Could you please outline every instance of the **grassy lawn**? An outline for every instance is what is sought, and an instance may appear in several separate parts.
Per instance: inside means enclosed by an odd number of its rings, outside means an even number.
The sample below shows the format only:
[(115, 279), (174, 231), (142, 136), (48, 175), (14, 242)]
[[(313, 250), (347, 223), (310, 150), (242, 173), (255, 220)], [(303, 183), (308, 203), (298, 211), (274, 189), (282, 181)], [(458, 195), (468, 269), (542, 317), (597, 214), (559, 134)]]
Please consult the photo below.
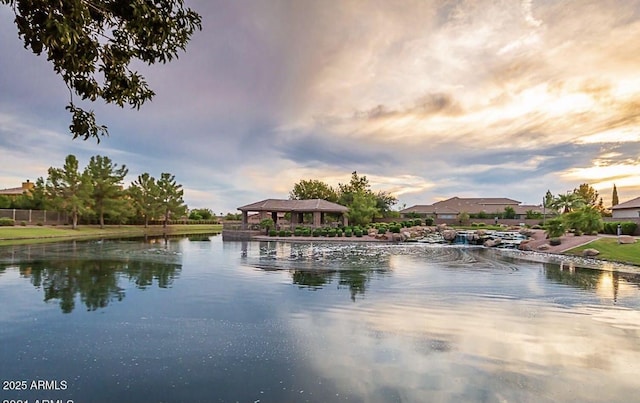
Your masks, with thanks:
[[(101, 230), (98, 226), (80, 226), (74, 230), (69, 226), (26, 226), (0, 227), (0, 246), (5, 245), (27, 244), (32, 243), (53, 242), (62, 240), (119, 237), (132, 237), (148, 235), (162, 235), (165, 231), (162, 226), (150, 226), (144, 229), (144, 226), (124, 225), (120, 226), (107, 226)], [(166, 228), (166, 234), (176, 235), (183, 234), (192, 234), (217, 233), (222, 231), (222, 225), (203, 225), (195, 224), (193, 225), (171, 225)]]
[(640, 265), (640, 241), (633, 244), (618, 244), (616, 238), (602, 238), (594, 241), (588, 244), (574, 248), (565, 253), (570, 254), (581, 256), (584, 249), (592, 248), (601, 252), (596, 258), (608, 260), (628, 263), (636, 265)]

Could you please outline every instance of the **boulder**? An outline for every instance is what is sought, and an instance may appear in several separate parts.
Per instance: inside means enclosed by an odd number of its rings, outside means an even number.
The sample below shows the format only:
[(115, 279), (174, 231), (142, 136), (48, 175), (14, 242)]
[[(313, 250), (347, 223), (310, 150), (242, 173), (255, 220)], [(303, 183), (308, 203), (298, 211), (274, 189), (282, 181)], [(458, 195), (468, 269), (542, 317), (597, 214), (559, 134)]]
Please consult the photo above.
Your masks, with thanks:
[(494, 247), (500, 244), (501, 244), (502, 241), (499, 239), (489, 239), (485, 241), (483, 245), (486, 247)]
[(550, 249), (551, 246), (549, 244), (545, 243), (540, 245), (537, 248), (537, 249), (542, 251)]
[(378, 231), (376, 228), (375, 228), (369, 228), (368, 231), (368, 236), (376, 237), (374, 236), (377, 235)]
[(636, 242), (636, 240), (634, 237), (627, 235), (622, 235), (618, 237), (618, 242), (621, 244), (632, 244)]
[(524, 240), (518, 245), (518, 249), (522, 251), (532, 251), (533, 249), (530, 244), (530, 241)]
[(402, 234), (398, 233), (392, 233), (392, 237), (391, 240), (395, 242), (399, 242), (403, 241), (404, 238), (403, 238)]
[(453, 230), (444, 230), (443, 232), (442, 230), (442, 235), (445, 240), (450, 242), (454, 241), (457, 235), (457, 231)]
[(591, 257), (599, 255), (600, 252), (597, 250), (592, 248), (588, 248), (588, 249), (583, 250), (583, 256), (587, 257)]

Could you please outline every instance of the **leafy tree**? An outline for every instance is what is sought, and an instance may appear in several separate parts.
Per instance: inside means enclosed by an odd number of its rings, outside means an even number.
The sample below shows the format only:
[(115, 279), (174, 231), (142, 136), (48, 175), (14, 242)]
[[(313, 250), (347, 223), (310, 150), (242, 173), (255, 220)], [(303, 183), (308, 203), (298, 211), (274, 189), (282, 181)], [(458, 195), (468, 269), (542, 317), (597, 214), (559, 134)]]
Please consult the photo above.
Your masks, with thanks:
[(127, 204), (124, 197), (125, 193), (123, 189), (123, 181), (128, 172), (126, 166), (119, 167), (110, 160), (110, 158), (98, 155), (92, 157), (85, 171), (91, 181), (92, 187), (91, 197), (93, 201), (93, 209), (97, 214), (99, 219), (100, 227), (104, 229), (104, 218), (105, 214), (116, 217), (125, 215)]
[(378, 213), (378, 210), (376, 206), (377, 201), (373, 195), (362, 192), (357, 192), (351, 195), (353, 198), (347, 214), (350, 223), (356, 225), (365, 225), (371, 222)]
[(335, 189), (322, 181), (313, 179), (311, 180), (302, 180), (294, 185), (293, 189), (288, 196), (292, 200), (323, 199), (334, 203), (338, 201), (338, 195)]
[(583, 233), (589, 234), (596, 233), (602, 230), (603, 224), (602, 217), (596, 206), (584, 206), (581, 208), (570, 212), (564, 215), (566, 227), (570, 228), (575, 230), (576, 235)]
[(213, 214), (212, 210), (204, 208), (200, 209), (194, 209), (190, 211), (189, 215), (189, 219), (194, 220), (209, 220), (213, 218)]
[(619, 204), (619, 201), (617, 189), (615, 184), (613, 185), (612, 200), (612, 206), (615, 206)]
[(148, 227), (149, 219), (154, 218), (160, 214), (161, 205), (160, 204), (160, 192), (157, 184), (155, 178), (146, 173), (144, 173), (138, 176), (137, 180), (132, 183), (128, 190), (130, 196), (133, 202), (134, 207), (139, 215), (145, 218), (144, 219), (145, 227)]
[(224, 217), (225, 220), (232, 221), (238, 221), (242, 220), (242, 213), (227, 213)]
[(506, 206), (504, 209), (503, 217), (506, 219), (515, 219), (516, 215), (514, 208), (510, 206)]
[(383, 191), (380, 191), (375, 194), (376, 198), (376, 207), (381, 215), (385, 217), (392, 215), (391, 207), (397, 203), (398, 199), (394, 196), (387, 192)]
[(598, 202), (599, 193), (591, 186), (587, 183), (583, 183), (577, 188), (572, 192), (582, 198), (584, 204), (591, 206), (596, 206)]
[(54, 208), (68, 213), (72, 220), (72, 228), (76, 230), (78, 221), (79, 215), (90, 210), (91, 192), (92, 192), (91, 181), (86, 172), (80, 173), (78, 166), (78, 161), (74, 155), (67, 155), (63, 168), (49, 168), (47, 181), (45, 187), (47, 196)]
[(0, 196), (0, 208), (3, 209), (7, 209), (11, 207), (12, 201), (10, 197), (9, 196), (1, 195)]
[(75, 104), (73, 94), (84, 100), (95, 101), (101, 97), (106, 103), (138, 108), (155, 95), (141, 75), (132, 68), (140, 62), (150, 65), (158, 62), (165, 63), (177, 57), (180, 50), (184, 50), (193, 33), (201, 28), (201, 17), (183, 4), (183, 0), (144, 0), (132, 1), (110, 0), (67, 0), (63, 1), (41, 0), (0, 0), (0, 4), (6, 4), (14, 11), (19, 36), (25, 47), (37, 55), (45, 53), (57, 74), (61, 75), (70, 92), (70, 100), (66, 108), (72, 115), (70, 130), (75, 138), (94, 138), (99, 142), (101, 135), (108, 134), (106, 126), (97, 125), (93, 111), (86, 111)]
[(548, 209), (554, 208), (553, 207), (554, 198), (550, 190), (549, 191), (548, 189), (543, 200), (543, 206)]
[(265, 230), (267, 235), (271, 228), (275, 228), (275, 224), (272, 218), (264, 218), (260, 223), (260, 228), (266, 229)]
[(25, 209), (39, 210), (43, 210), (47, 208), (47, 202), (45, 184), (45, 180), (41, 177), (39, 177), (34, 184), (33, 188), (28, 192), (19, 197), (20, 201), (20, 208)]
[(180, 216), (186, 213), (186, 206), (183, 200), (183, 192), (182, 185), (176, 183), (174, 175), (167, 173), (162, 173), (160, 179), (157, 180), (158, 195), (158, 199), (164, 218), (163, 226), (165, 229), (171, 216)]
[(457, 217), (458, 218), (458, 222), (462, 225), (462, 224), (466, 224), (469, 222), (470, 218), (470, 217), (469, 213), (463, 211), (459, 213)]
[(362, 194), (367, 193), (371, 193), (370, 186), (368, 179), (364, 176), (359, 176), (356, 171), (353, 171), (351, 179), (348, 184), (339, 184), (339, 202), (344, 205), (348, 206), (352, 204), (355, 194), (361, 193)]

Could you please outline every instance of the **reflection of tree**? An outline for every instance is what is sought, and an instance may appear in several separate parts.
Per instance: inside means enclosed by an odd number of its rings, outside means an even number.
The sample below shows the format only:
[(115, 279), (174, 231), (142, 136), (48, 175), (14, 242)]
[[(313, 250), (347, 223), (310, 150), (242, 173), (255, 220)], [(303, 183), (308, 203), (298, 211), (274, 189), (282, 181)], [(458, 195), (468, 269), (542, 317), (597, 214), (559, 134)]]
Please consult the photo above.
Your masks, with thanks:
[(599, 276), (601, 272), (600, 270), (585, 268), (563, 267), (557, 264), (549, 263), (544, 264), (546, 278), (550, 280), (563, 284), (587, 290), (595, 290), (597, 285)]
[[(628, 273), (614, 271), (610, 272), (594, 269), (575, 267), (573, 265), (565, 266), (549, 263), (544, 265), (546, 277), (555, 282), (587, 290), (599, 291), (601, 292), (605, 289), (610, 290), (612, 299), (617, 302), (620, 283), (620, 281), (625, 281), (640, 288), (640, 274)], [(606, 279), (605, 283), (602, 279)]]
[(356, 302), (355, 301), (358, 294), (364, 296), (367, 283), (371, 272), (370, 271), (354, 270), (347, 271), (341, 271), (339, 274), (339, 286), (347, 286), (350, 291), (352, 301)]
[(32, 284), (36, 287), (41, 287), (44, 292), (44, 301), (59, 300), (62, 313), (71, 313), (75, 307), (77, 295), (90, 312), (105, 307), (114, 300), (121, 301), (125, 295), (124, 289), (118, 285), (120, 276), (124, 276), (141, 288), (145, 288), (153, 284), (154, 278), (160, 288), (165, 288), (171, 285), (176, 275), (176, 271), (182, 267), (178, 264), (138, 261), (96, 260), (60, 260), (25, 262), (18, 265), (21, 276), (30, 278)]
[(302, 287), (308, 288), (313, 290), (317, 290), (323, 288), (323, 286), (331, 281), (334, 275), (335, 271), (320, 271), (298, 270), (294, 270), (292, 275), (293, 277), (293, 283), (298, 285)]

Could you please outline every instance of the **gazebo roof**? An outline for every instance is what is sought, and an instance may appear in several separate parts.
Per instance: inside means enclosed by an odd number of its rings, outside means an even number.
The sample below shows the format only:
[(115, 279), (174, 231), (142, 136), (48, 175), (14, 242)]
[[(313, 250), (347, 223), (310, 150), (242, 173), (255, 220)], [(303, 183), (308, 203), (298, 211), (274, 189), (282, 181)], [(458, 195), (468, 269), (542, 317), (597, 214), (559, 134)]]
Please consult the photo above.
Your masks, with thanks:
[(343, 213), (347, 212), (348, 208), (339, 204), (330, 202), (322, 199), (296, 200), (278, 199), (266, 199), (261, 201), (239, 207), (238, 210), (247, 212), (249, 211), (290, 212), (311, 212), (318, 211), (322, 212)]

